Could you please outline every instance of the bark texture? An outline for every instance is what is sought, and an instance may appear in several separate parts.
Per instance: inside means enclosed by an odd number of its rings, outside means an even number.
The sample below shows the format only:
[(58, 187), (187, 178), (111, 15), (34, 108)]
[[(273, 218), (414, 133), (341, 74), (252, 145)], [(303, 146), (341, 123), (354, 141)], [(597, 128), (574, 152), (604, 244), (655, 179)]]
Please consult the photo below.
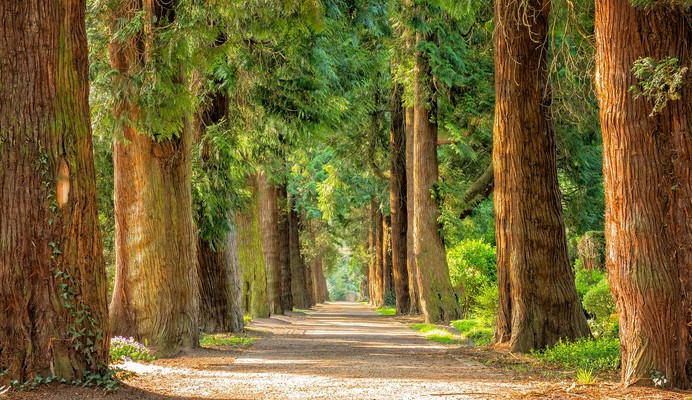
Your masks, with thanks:
[(257, 177), (250, 177), (250, 190), (252, 194), (252, 200), (248, 208), (241, 213), (236, 214), (234, 219), (237, 232), (239, 262), (243, 275), (243, 301), (246, 312), (253, 318), (268, 318), (270, 313), (267, 291), (267, 276), (264, 255), (264, 251), (259, 209), (259, 199)]
[(408, 274), (408, 279), (410, 306), (409, 314), (420, 314), (420, 301), (419, 299), (420, 291), (418, 287), (418, 272), (416, 266), (414, 232), (414, 218), (415, 214), (413, 164), (414, 115), (414, 110), (411, 106), (405, 109), (405, 122), (406, 136), (405, 140), (406, 154), (406, 205), (407, 209), (406, 222), (407, 227), (406, 236), (406, 248), (407, 252), (406, 259), (406, 266)]
[[(413, 158), (414, 198), (414, 244), (420, 305), (421, 311), (427, 322), (441, 323), (460, 318), (461, 315), (456, 296), (451, 285), (444, 244), (440, 232), (438, 221), (440, 215), (438, 200), (434, 197), (433, 192), (438, 179), (437, 138), (437, 125), (434, 121), (436, 110), (435, 94), (430, 94), (432, 90), (430, 65), (426, 54), (416, 52), (415, 69), (415, 86)], [(433, 41), (434, 37), (425, 37), (418, 32), (417, 41)]]
[(283, 314), (282, 297), (282, 271), (279, 253), (279, 211), (277, 203), (277, 189), (267, 179), (264, 172), (260, 172), (258, 176), (259, 195), (260, 205), (260, 218), (262, 230), (262, 239), (264, 251), (263, 255), (265, 263), (267, 278), (267, 290), (270, 314), (277, 315)]
[(495, 208), (499, 297), (499, 310), (494, 341), (498, 344), (508, 344), (512, 351), (526, 352), (552, 345), (560, 339), (574, 339), (589, 335), (585, 317), (577, 296), (573, 272), (568, 258), (565, 229), (557, 180), (555, 141), (550, 113), (550, 93), (547, 86), (547, 51), (544, 45), (547, 35), (550, 4), (540, 0), (529, 0), (522, 2), (507, 0), (496, 0), (495, 65), (496, 99), (493, 156), (495, 189), (494, 194)]
[(391, 254), (397, 314), (401, 315), (410, 313), (409, 278), (407, 264), (407, 201), (406, 160), (406, 142), (405, 115), (402, 102), (403, 87), (396, 85), (393, 91), (391, 105), (390, 155), (390, 190), (391, 236)]
[[(181, 348), (190, 348), (198, 346), (198, 302), (196, 240), (193, 228), (191, 206), (191, 127), (189, 121), (183, 121), (183, 128), (177, 137), (159, 140), (153, 138), (158, 132), (139, 132), (127, 121), (120, 125), (124, 140), (115, 141), (113, 156), (115, 175), (114, 195), (116, 222), (116, 268), (113, 296), (110, 308), (110, 320), (114, 335), (132, 336), (141, 341), (147, 341), (163, 356), (176, 354)], [(111, 64), (126, 80), (130, 69), (138, 68), (149, 56), (148, 49), (155, 40), (152, 29), (147, 29), (147, 34), (135, 35), (126, 41), (112, 41), (110, 51)], [(149, 0), (141, 4), (135, 0), (118, 11), (118, 17), (131, 18), (143, 7), (146, 23), (152, 25), (164, 21), (162, 15), (172, 15), (175, 1), (165, 5)], [(135, 105), (123, 101), (113, 113), (120, 118), (136, 121), (139, 113)], [(142, 49), (142, 40), (149, 45)]]
[(635, 10), (627, 0), (597, 0), (596, 7), (597, 73), (596, 82), (604, 144), (604, 175), (606, 198), (605, 232), (606, 242), (606, 263), (612, 292), (617, 303), (621, 345), (621, 375), (623, 385), (651, 384), (652, 371), (664, 375), (670, 386), (686, 389), (692, 387), (692, 223), (692, 164), (692, 76), (687, 71), (678, 101), (669, 101), (662, 111), (652, 116), (653, 102), (643, 98), (635, 99), (627, 89), (638, 82), (630, 71), (636, 59), (649, 56), (657, 60), (667, 57), (676, 57), (684, 67), (690, 67), (692, 35), (689, 13), (678, 6), (657, 6), (644, 10)]
[(278, 224), (279, 262), (281, 266), (282, 305), (284, 311), (291, 311), (294, 306), (292, 291), (292, 282), (289, 235), (290, 231), (289, 224), (289, 208), (286, 183), (277, 188)]
[(225, 332), (241, 332), (244, 324), (243, 318), (244, 314), (242, 298), (242, 287), (240, 266), (238, 260), (238, 248), (236, 236), (236, 231), (228, 233), (225, 241), (218, 248), (212, 248), (209, 243), (202, 239), (198, 238), (198, 270), (200, 297), (200, 304), (199, 325), (206, 333)]
[[(3, 378), (23, 382), (38, 376), (54, 375), (68, 379), (81, 378), (84, 373), (103, 373), (108, 363), (107, 284), (98, 224), (92, 138), (88, 100), (88, 69), (85, 27), (85, 1), (44, 1), (29, 0), (0, 2), (0, 52), (3, 60), (0, 64), (0, 311), (0, 370), (7, 370)], [(73, 338), (70, 331), (85, 329), (87, 333)], [(85, 318), (79, 319), (76, 312), (84, 314)]]
[(304, 259), (300, 251), (300, 235), (299, 228), (300, 220), (298, 214), (291, 206), (287, 214), (288, 219), (289, 233), (290, 266), (291, 272), (291, 289), (294, 306), (300, 309), (308, 309), (311, 305), (311, 297), (307, 283), (306, 276), (307, 267)]

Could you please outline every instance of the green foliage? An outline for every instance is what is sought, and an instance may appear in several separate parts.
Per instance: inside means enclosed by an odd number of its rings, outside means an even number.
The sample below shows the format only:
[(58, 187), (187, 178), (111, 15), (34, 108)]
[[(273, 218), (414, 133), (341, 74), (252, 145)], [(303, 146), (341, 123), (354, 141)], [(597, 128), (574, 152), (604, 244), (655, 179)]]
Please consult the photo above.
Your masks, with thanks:
[(590, 369), (595, 371), (616, 370), (619, 368), (620, 358), (620, 344), (619, 339), (610, 337), (604, 337), (596, 339), (583, 338), (573, 342), (566, 342), (560, 341), (556, 345), (541, 352), (532, 353), (540, 360), (547, 363), (561, 365), (567, 368), (577, 368)]
[(586, 269), (581, 266), (581, 261), (577, 260), (575, 263), (575, 280), (577, 292), (581, 301), (584, 299), (584, 295), (588, 292), (599, 282), (606, 276), (605, 272), (598, 270), (590, 270)]
[(52, 375), (43, 377), (39, 375), (32, 380), (21, 383), (16, 379), (10, 382), (12, 388), (17, 391), (24, 391), (33, 390), (42, 385), (46, 385), (59, 382), (65, 384), (70, 384), (75, 386), (90, 387), (96, 387), (100, 388), (106, 393), (111, 393), (118, 389), (121, 380), (131, 376), (131, 374), (116, 368), (114, 369), (108, 369), (103, 373), (89, 373), (89, 371), (82, 371), (84, 378), (82, 379), (69, 381), (64, 378), (59, 378)]
[(110, 356), (111, 362), (124, 361), (152, 361), (156, 358), (151, 353), (148, 347), (138, 342), (131, 337), (128, 338), (117, 336), (111, 339), (110, 350)]
[(576, 382), (579, 384), (586, 385), (590, 384), (594, 382), (593, 369), (591, 368), (578, 368), (575, 375)]
[(241, 336), (235, 336), (226, 333), (220, 334), (208, 334), (202, 333), (200, 340), (200, 346), (208, 348), (227, 347), (249, 347), (253, 345), (255, 339), (251, 337)]
[(491, 284), (497, 281), (496, 270), (496, 249), (492, 246), (480, 240), (464, 240), (451, 249), (447, 251), (447, 257), (452, 285), (459, 291), (461, 295), (460, 300), (462, 311), (466, 317), (473, 307), (477, 305), (476, 300), (482, 288)]
[(617, 336), (618, 329), (615, 303), (610, 290), (607, 276), (604, 277), (584, 295), (583, 302), (584, 309), (593, 316), (592, 327), (593, 334), (597, 336)]
[(471, 314), (481, 321), (483, 326), (494, 327), (498, 312), (499, 294), (497, 283), (494, 283), (483, 286), (480, 290), (477, 296), (476, 306), (471, 309)]
[(487, 325), (486, 322), (478, 318), (473, 319), (467, 319), (452, 321), (451, 324), (460, 333), (463, 338), (473, 341), (477, 345), (486, 345), (491, 342), (494, 334), (494, 329), (491, 325)]
[(382, 308), (378, 308), (376, 311), (382, 315), (388, 316), (392, 316), (396, 315), (396, 308), (394, 307), (380, 307)]
[(426, 339), (441, 343), (450, 344), (457, 344), (463, 342), (459, 336), (452, 334), (449, 330), (430, 324), (424, 323), (422, 324), (414, 324), (410, 325), (411, 328), (417, 331), (422, 333)]
[(605, 268), (605, 237), (603, 231), (587, 231), (578, 241), (577, 248), (578, 256), (581, 261), (582, 266), (588, 267), (601, 270)]
[(681, 67), (677, 58), (671, 57), (666, 57), (660, 61), (650, 57), (636, 59), (631, 70), (639, 82), (629, 88), (630, 92), (634, 93), (635, 98), (643, 97), (655, 103), (652, 112), (648, 115), (651, 117), (662, 111), (668, 101), (680, 100), (680, 89), (684, 82), (684, 77), (689, 67)]

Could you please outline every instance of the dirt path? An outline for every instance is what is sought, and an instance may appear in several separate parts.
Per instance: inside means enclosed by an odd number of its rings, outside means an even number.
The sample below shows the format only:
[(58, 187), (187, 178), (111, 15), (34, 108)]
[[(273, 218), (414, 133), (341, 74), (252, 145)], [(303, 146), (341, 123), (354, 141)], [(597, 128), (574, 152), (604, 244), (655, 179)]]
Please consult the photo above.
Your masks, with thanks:
[(139, 373), (129, 384), (151, 392), (182, 397), (269, 399), (428, 399), (500, 398), (521, 388), (518, 384), (479, 363), (452, 355), (452, 347), (425, 340), (413, 330), (389, 317), (382, 316), (359, 303), (333, 303), (318, 306), (307, 315), (295, 314), (253, 321), (252, 328), (264, 333), (252, 348), (238, 351), (218, 351), (204, 350), (188, 355), (147, 365), (128, 363), (123, 368)]
[(463, 346), (438, 344), (425, 339), (396, 318), (383, 316), (359, 303), (331, 303), (317, 306), (306, 314), (298, 313), (253, 321), (249, 328), (250, 334), (258, 337), (254, 345), (248, 348), (200, 349), (189, 351), (179, 357), (146, 363), (126, 362), (118, 367), (137, 373), (120, 390), (107, 396), (99, 389), (78, 388), (66, 385), (43, 387), (36, 391), (10, 394), (8, 398), (49, 400), (106, 399), (114, 400), (137, 399), (155, 400), (172, 399), (439, 399), (567, 398), (580, 399), (605, 398), (690, 399), (684, 394), (641, 389), (620, 391), (616, 383), (604, 382), (595, 386), (575, 386), (572, 379), (547, 380), (521, 374), (510, 368), (504, 372), (488, 367), (467, 357), (475, 350)]

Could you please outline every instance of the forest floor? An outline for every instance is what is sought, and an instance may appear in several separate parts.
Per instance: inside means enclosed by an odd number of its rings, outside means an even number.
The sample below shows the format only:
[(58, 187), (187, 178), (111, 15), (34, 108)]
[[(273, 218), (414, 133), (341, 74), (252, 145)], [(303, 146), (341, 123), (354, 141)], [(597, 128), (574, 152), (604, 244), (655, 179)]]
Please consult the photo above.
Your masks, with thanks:
[(692, 399), (692, 392), (683, 393), (642, 388), (622, 390), (617, 385), (615, 376), (598, 377), (595, 384), (576, 385), (572, 372), (538, 366), (527, 358), (487, 348), (479, 348), (468, 345), (450, 345), (428, 341), (407, 326), (420, 320), (415, 318), (383, 316), (361, 303), (336, 302), (317, 306), (306, 312), (255, 320), (248, 326), (248, 335), (256, 338), (251, 347), (236, 347), (202, 348), (186, 352), (174, 358), (162, 359), (147, 363), (125, 362), (116, 367), (135, 373), (115, 393), (105, 394), (102, 390), (61, 385), (43, 386), (34, 391), (5, 394), (7, 398), (17, 399), (66, 400), (89, 399), (273, 399), (514, 399), (531, 398), (564, 399)]

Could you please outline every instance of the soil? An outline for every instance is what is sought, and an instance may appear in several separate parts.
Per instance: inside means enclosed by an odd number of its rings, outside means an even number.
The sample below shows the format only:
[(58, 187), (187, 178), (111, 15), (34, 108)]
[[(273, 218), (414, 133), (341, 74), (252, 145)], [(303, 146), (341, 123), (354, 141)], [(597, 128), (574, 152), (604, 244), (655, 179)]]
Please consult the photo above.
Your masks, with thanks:
[(149, 363), (126, 362), (116, 366), (137, 375), (125, 380), (119, 391), (108, 394), (99, 389), (59, 385), (43, 386), (33, 391), (8, 393), (0, 396), (12, 399), (70, 400), (83, 399), (309, 399), (505, 399), (528, 398), (571, 399), (692, 399), (692, 392), (665, 391), (648, 388), (620, 389), (616, 382), (617, 377), (600, 376), (594, 385), (577, 385), (571, 372), (538, 366), (530, 358), (488, 348), (479, 348), (468, 345), (449, 345), (428, 341), (407, 326), (420, 320), (410, 317), (391, 317), (378, 314), (371, 308), (359, 303), (334, 302), (317, 306), (308, 311), (252, 321), (248, 328), (248, 335), (257, 338), (251, 347), (202, 348), (188, 351), (174, 358), (157, 360)]

